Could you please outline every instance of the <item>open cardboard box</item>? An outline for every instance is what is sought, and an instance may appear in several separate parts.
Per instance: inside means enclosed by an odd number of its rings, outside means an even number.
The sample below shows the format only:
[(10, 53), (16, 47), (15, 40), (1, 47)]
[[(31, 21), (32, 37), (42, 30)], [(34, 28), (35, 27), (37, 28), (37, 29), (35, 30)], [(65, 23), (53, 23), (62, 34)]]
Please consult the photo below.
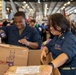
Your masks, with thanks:
[[(29, 50), (28, 48), (24, 47), (16, 46), (12, 45), (0, 44), (0, 75), (4, 75), (6, 72), (6, 71), (10, 72), (11, 71), (7, 69), (11, 69), (8, 67), (13, 66), (37, 66), (41, 65), (40, 59), (41, 51), (42, 50)], [(45, 59), (45, 64), (46, 64), (50, 61), (52, 60), (51, 54), (48, 54), (46, 60)], [(60, 75), (59, 71), (57, 70), (59, 69), (54, 69), (52, 74), (50, 75)], [(13, 69), (15, 71), (17, 67)], [(8, 73), (7, 75), (9, 75)], [(13, 75), (12, 73), (11, 75)]]
[[(40, 60), (41, 50), (30, 50), (29, 53), (28, 60), (28, 64), (26, 65), (31, 66), (38, 65), (38, 66), (43, 64), (40, 62)], [(44, 65), (49, 64), (47, 63), (53, 60), (52, 55), (50, 52), (48, 55), (47, 53), (47, 56), (44, 62)], [(53, 70), (53, 71), (51, 75), (60, 75), (60, 73), (58, 69), (56, 68), (54, 69)]]
[(21, 47), (12, 45), (0, 44), (0, 75), (4, 75), (4, 74), (10, 66), (26, 66), (27, 64), (28, 56), (28, 52), (29, 52), (28, 48)]
[[(38, 66), (14, 66), (10, 67), (6, 73), (3, 75), (40, 75), (40, 70), (41, 70), (46, 66), (40, 66), (42, 65)], [(58, 73), (54, 74), (53, 72), (51, 75), (61, 75)]]

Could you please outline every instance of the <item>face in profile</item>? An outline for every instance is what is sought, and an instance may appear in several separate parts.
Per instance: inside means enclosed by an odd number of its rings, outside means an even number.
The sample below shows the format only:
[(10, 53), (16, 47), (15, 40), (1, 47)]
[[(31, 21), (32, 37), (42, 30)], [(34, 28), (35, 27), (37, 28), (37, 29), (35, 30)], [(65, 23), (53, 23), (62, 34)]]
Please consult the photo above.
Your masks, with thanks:
[(32, 27), (36, 26), (35, 25), (35, 23), (31, 21), (30, 20), (30, 24), (28, 24)]
[[(61, 34), (60, 30), (61, 32), (61, 28), (57, 25), (56, 24), (56, 28), (55, 30), (52, 24), (52, 21), (50, 19), (50, 30), (53, 35), (57, 35), (60, 36)], [(56, 29), (57, 29), (57, 30), (56, 31)]]
[(21, 28), (25, 27), (25, 19), (21, 16), (15, 16), (14, 19), (15, 24), (18, 29), (22, 29)]

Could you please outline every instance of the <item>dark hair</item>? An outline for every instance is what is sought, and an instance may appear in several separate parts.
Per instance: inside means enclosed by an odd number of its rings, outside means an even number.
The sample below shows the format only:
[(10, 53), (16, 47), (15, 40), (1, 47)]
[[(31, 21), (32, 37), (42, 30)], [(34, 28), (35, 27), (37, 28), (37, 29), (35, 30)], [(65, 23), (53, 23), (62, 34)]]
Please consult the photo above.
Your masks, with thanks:
[(61, 29), (60, 33), (61, 31), (62, 33), (66, 31), (69, 31), (70, 27), (70, 23), (68, 21), (65, 17), (66, 16), (64, 16), (60, 13), (56, 13), (51, 15), (50, 14), (49, 21), (49, 26), (50, 24), (50, 19), (52, 22), (52, 26), (53, 26), (55, 30), (59, 31), (56, 27), (57, 24)]
[(14, 16), (23, 16), (21, 17), (26, 18), (25, 15), (26, 14), (22, 11), (19, 11), (15, 13)]
[(36, 22), (35, 19), (31, 19), (30, 23), (31, 22), (35, 22), (34, 23)]

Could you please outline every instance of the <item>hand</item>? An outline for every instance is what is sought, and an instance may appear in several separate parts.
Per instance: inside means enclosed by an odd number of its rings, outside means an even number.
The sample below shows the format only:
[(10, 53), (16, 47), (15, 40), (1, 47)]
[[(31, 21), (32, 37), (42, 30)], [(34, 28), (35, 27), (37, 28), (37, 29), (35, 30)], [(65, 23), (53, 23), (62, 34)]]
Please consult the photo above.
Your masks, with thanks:
[(38, 75), (50, 75), (52, 72), (52, 67), (48, 65), (42, 65), (40, 69), (40, 74)]
[(43, 48), (41, 55), (41, 61), (43, 65), (44, 63), (44, 58), (46, 58), (46, 53), (44, 49)]
[(19, 40), (18, 41), (18, 42), (27, 46), (29, 46), (29, 42), (24, 38)]

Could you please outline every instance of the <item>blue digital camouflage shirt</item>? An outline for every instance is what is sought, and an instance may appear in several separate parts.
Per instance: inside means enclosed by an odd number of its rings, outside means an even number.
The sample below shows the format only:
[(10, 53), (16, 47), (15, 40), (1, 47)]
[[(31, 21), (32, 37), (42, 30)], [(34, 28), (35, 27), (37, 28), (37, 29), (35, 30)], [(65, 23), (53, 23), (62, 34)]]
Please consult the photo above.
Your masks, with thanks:
[(36, 29), (32, 28), (28, 25), (27, 24), (21, 35), (19, 35), (19, 31), (15, 25), (10, 26), (2, 27), (0, 29), (3, 29), (5, 31), (7, 38), (5, 41), (8, 45), (9, 44), (21, 46), (26, 46), (22, 44), (17, 41), (25, 37), (27, 38), (25, 39), (31, 42), (37, 42), (39, 46), (38, 49), (40, 49), (42, 44), (41, 36), (40, 35), (37, 31)]
[[(70, 31), (66, 31), (68, 32), (63, 33), (63, 35), (59, 37), (57, 36), (56, 36), (46, 45), (50, 53), (51, 51), (52, 53), (52, 55), (54, 59), (62, 53), (68, 54), (67, 55), (69, 58), (63, 66), (76, 66), (76, 38)], [(64, 58), (63, 56), (62, 60)]]

